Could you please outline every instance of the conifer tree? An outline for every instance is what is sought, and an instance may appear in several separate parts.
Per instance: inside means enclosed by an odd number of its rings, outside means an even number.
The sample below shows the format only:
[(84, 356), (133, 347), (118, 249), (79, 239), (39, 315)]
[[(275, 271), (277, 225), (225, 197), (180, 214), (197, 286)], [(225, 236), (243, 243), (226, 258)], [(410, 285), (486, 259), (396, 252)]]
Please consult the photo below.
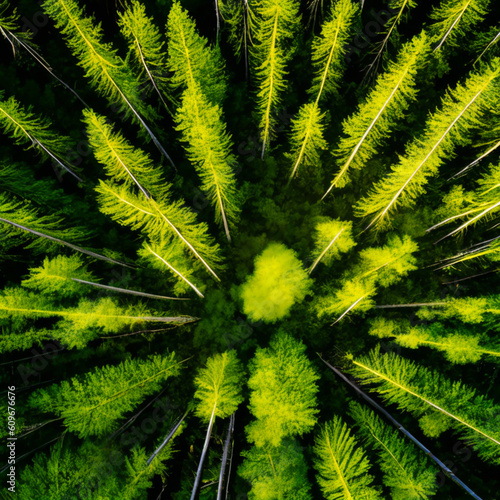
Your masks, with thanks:
[(82, 376), (78, 376), (41, 390), (36, 391), (30, 396), (29, 405), (40, 412), (52, 412), (64, 419), (65, 426), (81, 438), (92, 436), (101, 436), (117, 427), (118, 422), (124, 418), (124, 414), (137, 406), (149, 395), (158, 392), (166, 380), (173, 376), (178, 376), (180, 372), (180, 363), (173, 354), (155, 355), (145, 360), (134, 358), (126, 360), (117, 365), (109, 365), (98, 367)]
[(301, 435), (309, 431), (316, 424), (316, 394), (318, 389), (315, 383), (318, 377), (311, 363), (305, 354), (305, 346), (284, 332), (280, 332), (270, 341), (270, 347), (262, 349), (258, 348), (250, 366), (250, 377), (248, 381), (248, 385), (251, 391), (249, 408), (257, 420), (249, 424), (246, 428), (248, 441), (255, 443), (256, 447), (269, 446), (279, 446), (283, 439), (290, 436)]
[(309, 269), (309, 274), (313, 271), (320, 261), (328, 266), (335, 260), (340, 258), (342, 253), (346, 253), (356, 245), (352, 235), (352, 222), (348, 221), (343, 221), (336, 219), (320, 221), (315, 227), (315, 247), (312, 253), (312, 257), (316, 259)]
[(383, 422), (375, 413), (359, 403), (351, 402), (349, 414), (355, 421), (359, 430), (359, 434), (363, 436), (366, 442), (376, 451), (378, 464), (383, 473), (383, 482), (391, 491), (391, 500), (408, 500), (427, 499), (436, 494), (436, 471), (431, 466), (427, 458), (422, 452), (405, 441), (396, 430)]
[(500, 362), (500, 347), (488, 339), (485, 335), (469, 331), (462, 327), (449, 328), (440, 323), (433, 323), (424, 327), (411, 327), (407, 321), (390, 321), (382, 318), (378, 318), (372, 322), (369, 333), (380, 338), (393, 338), (395, 342), (405, 348), (416, 349), (421, 346), (428, 347), (441, 351), (447, 360), (454, 364), (474, 363), (485, 357), (495, 362)]
[(272, 137), (272, 131), (275, 121), (273, 114), (281, 101), (281, 96), (286, 87), (286, 66), (292, 55), (290, 44), (297, 30), (300, 19), (299, 6), (297, 0), (258, 0), (255, 11), (256, 15), (253, 54), (257, 92), (257, 107), (259, 119), (259, 126), (262, 142), (262, 159)]
[(244, 460), (242, 464), (238, 469), (238, 474), (243, 478), (251, 483), (251, 489), (247, 497), (251, 500), (276, 500), (286, 498), (292, 498), (296, 500), (307, 500), (311, 499), (310, 485), (307, 479), (307, 468), (301, 448), (296, 441), (286, 437), (278, 447), (261, 447), (253, 446), (250, 450), (243, 452)]
[(318, 165), (320, 157), (320, 150), (327, 150), (327, 144), (324, 138), (325, 114), (320, 111), (319, 105), (322, 98), (336, 93), (345, 68), (346, 44), (359, 8), (349, 0), (341, 0), (333, 5), (328, 19), (323, 23), (321, 34), (313, 39), (312, 54), (312, 61), (315, 73), (309, 93), (316, 101), (304, 105), (300, 108), (297, 117), (292, 120), (291, 146), (293, 150), (288, 155), (294, 162), (290, 180), (295, 176), (301, 163), (305, 165)]
[(389, 25), (385, 33), (384, 39), (378, 44), (378, 48), (375, 56), (372, 62), (368, 66), (364, 78), (365, 81), (372, 71), (376, 72), (387, 45), (398, 25), (406, 16), (410, 10), (416, 7), (417, 3), (415, 0), (391, 0), (387, 3), (392, 12), (398, 12), (388, 21)]
[(195, 395), (197, 401), (196, 414), (204, 423), (208, 423), (208, 427), (204, 447), (200, 460), (192, 493), (191, 500), (195, 500), (200, 483), (204, 460), (207, 452), (213, 426), (216, 417), (225, 418), (234, 413), (243, 399), (241, 392), (243, 377), (242, 368), (234, 350), (211, 356), (207, 361), (205, 368), (201, 369), (195, 380), (197, 388)]
[(314, 307), (319, 317), (327, 315), (341, 315), (336, 319), (336, 323), (354, 308), (359, 312), (369, 310), (374, 304), (372, 298), (378, 287), (386, 287), (395, 283), (412, 271), (416, 269), (415, 264), (416, 260), (413, 255), (418, 249), (417, 244), (407, 234), (401, 239), (395, 235), (389, 238), (387, 246), (367, 248), (361, 251), (359, 255), (359, 262), (344, 274), (340, 280), (342, 286), (338, 288), (327, 288), (327, 293), (317, 299)]
[(183, 324), (195, 320), (188, 316), (170, 316), (150, 315), (155, 313), (150, 307), (146, 312), (144, 304), (137, 303), (132, 306), (122, 306), (115, 300), (108, 297), (95, 300), (81, 298), (76, 307), (65, 307), (54, 303), (50, 297), (27, 291), (21, 288), (6, 288), (0, 295), (0, 322), (9, 325), (11, 330), (6, 341), (11, 346), (10, 350), (25, 347), (23, 336), (27, 328), (35, 320), (41, 318), (60, 318), (54, 326), (52, 330), (40, 329), (40, 340), (47, 337), (59, 340), (68, 347), (82, 349), (92, 340), (102, 334), (114, 333), (121, 330), (150, 322), (159, 323)]
[(460, 382), (453, 382), (439, 374), (393, 353), (380, 354), (378, 347), (367, 356), (352, 360), (353, 365), (349, 371), (364, 384), (372, 384), (384, 400), (390, 403), (394, 403), (410, 412), (419, 419), (420, 426), (427, 436), (437, 436), (451, 427), (460, 433), (468, 442), (472, 444), (482, 458), (496, 464), (500, 463), (500, 433), (498, 429), (498, 415), (500, 415), (500, 406)]
[(311, 285), (311, 281), (294, 252), (281, 244), (271, 243), (255, 260), (254, 272), (242, 286), (240, 294), (243, 301), (243, 311), (254, 321), (262, 320), (268, 322), (274, 322), (287, 315), (294, 303), (302, 301), (305, 297)]
[(438, 44), (434, 50), (440, 49), (446, 40), (449, 45), (456, 45), (456, 40), (461, 36), (468, 34), (471, 28), (483, 20), (489, 11), (490, 0), (443, 0), (438, 8), (434, 7), (429, 17), (435, 21), (431, 26), (431, 32)]
[(328, 500), (355, 499), (378, 500), (382, 498), (378, 490), (372, 486), (373, 478), (369, 473), (371, 465), (364, 450), (360, 446), (348, 426), (336, 415), (333, 420), (323, 425), (316, 437), (314, 451), (316, 456), (315, 465), (317, 472), (317, 480), (325, 498)]
[(337, 163), (339, 170), (325, 196), (335, 187), (344, 187), (349, 181), (348, 169), (358, 169), (363, 168), (389, 136), (396, 121), (403, 117), (411, 102), (416, 99), (415, 77), (426, 59), (429, 48), (428, 39), (424, 32), (403, 46), (395, 62), (390, 62), (386, 71), (378, 77), (374, 86), (356, 112), (343, 122), (344, 137), (342, 137), (334, 153), (337, 157)]
[(237, 222), (240, 210), (240, 197), (237, 190), (233, 169), (236, 159), (231, 152), (232, 141), (221, 118), (221, 110), (218, 105), (213, 105), (205, 98), (201, 89), (196, 85), (192, 85), (183, 94), (181, 107), (177, 111), (176, 117), (177, 129), (182, 132), (182, 140), (187, 143), (186, 149), (189, 158), (197, 170), (202, 182), (202, 189), (207, 195), (215, 210), (217, 223), (222, 223), (228, 240), (231, 241), (229, 227)]
[(42, 6), (47, 13), (54, 21), (56, 26), (64, 36), (68, 46), (83, 68), (91, 86), (111, 104), (118, 106), (119, 111), (127, 117), (131, 116), (140, 123), (164, 156), (174, 165), (170, 157), (146, 123), (145, 119), (151, 120), (156, 117), (156, 113), (141, 99), (139, 83), (127, 64), (120, 58), (110, 44), (102, 41), (103, 37), (101, 28), (97, 25), (92, 17), (85, 17), (84, 13), (75, 0), (45, 0)]
[[(442, 239), (459, 233), (469, 226), (494, 217), (500, 206), (500, 202), (498, 199), (498, 193), (500, 178), (500, 165), (489, 165), (489, 171), (478, 180), (479, 187), (471, 192), (462, 194), (464, 206), (458, 205), (458, 212), (447, 218), (429, 229), (429, 231), (441, 226), (447, 223), (461, 219), (467, 219), (465, 222), (442, 238)], [(456, 189), (453, 193), (455, 194), (454, 199), (458, 198)], [(444, 209), (451, 209), (445, 205)]]
[(500, 71), (499, 60), (495, 58), (491, 65), (484, 65), (479, 72), (471, 74), (463, 85), (459, 85), (443, 97), (440, 108), (428, 118), (423, 134), (408, 145), (404, 156), (401, 156), (398, 164), (392, 168), (392, 172), (374, 186), (366, 197), (359, 201), (356, 206), (356, 216), (375, 215), (368, 227), (374, 225), (382, 225), (389, 212), (400, 206), (411, 206), (417, 197), (425, 192), (425, 185), (429, 177), (436, 175), (441, 164), (452, 155), (457, 145), (467, 144), (473, 130), (479, 126), (486, 109), (492, 105), (497, 88)]
[(43, 155), (47, 155), (56, 163), (80, 182), (84, 182), (67, 164), (63, 159), (67, 151), (71, 146), (69, 138), (57, 135), (51, 128), (51, 123), (46, 117), (37, 116), (30, 108), (26, 109), (12, 97), (5, 99), (4, 92), (0, 90), (0, 126), (7, 135), (14, 139), (16, 144), (21, 145), (28, 145), (28, 147), (36, 147)]
[[(113, 181), (101, 181), (97, 190), (99, 194), (100, 210), (123, 225), (129, 225), (133, 229), (142, 229), (154, 243), (179, 238), (186, 250), (199, 260), (214, 277), (218, 278), (213, 269), (219, 261), (218, 248), (207, 233), (207, 225), (196, 223), (196, 216), (179, 201), (172, 201), (170, 193), (171, 185), (165, 182), (149, 156), (141, 150), (133, 147), (120, 133), (115, 132), (102, 116), (96, 114), (92, 111), (86, 111), (84, 114), (91, 146), (97, 159), (105, 168), (107, 174)], [(140, 194), (136, 194), (133, 189), (138, 190)]]
[(158, 29), (151, 18), (147, 17), (145, 6), (136, 0), (133, 0), (124, 12), (120, 13), (118, 22), (122, 33), (128, 44), (128, 55), (125, 63), (133, 61), (141, 76), (145, 76), (151, 83), (155, 91), (165, 107), (169, 111), (169, 107), (166, 101), (169, 97), (168, 82), (165, 69), (166, 63), (166, 52), (164, 52), (164, 43)]
[(172, 89), (181, 91), (198, 86), (211, 104), (220, 105), (224, 97), (226, 86), (226, 78), (223, 71), (223, 63), (219, 48), (210, 48), (207, 44), (207, 40), (199, 35), (194, 21), (178, 1), (174, 1), (169, 13), (167, 27), (168, 49), (167, 68), (173, 73), (170, 82)]

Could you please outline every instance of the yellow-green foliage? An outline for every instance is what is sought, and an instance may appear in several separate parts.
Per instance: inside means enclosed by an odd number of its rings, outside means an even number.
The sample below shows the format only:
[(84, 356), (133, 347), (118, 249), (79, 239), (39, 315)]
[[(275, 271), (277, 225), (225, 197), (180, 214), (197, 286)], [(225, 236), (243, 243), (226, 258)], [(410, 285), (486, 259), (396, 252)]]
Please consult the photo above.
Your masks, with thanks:
[(373, 215), (372, 224), (382, 225), (389, 213), (399, 206), (412, 206), (417, 197), (425, 193), (425, 185), (430, 177), (437, 174), (439, 168), (445, 160), (451, 156), (458, 145), (468, 145), (473, 131), (483, 125), (487, 109), (494, 106), (497, 98), (500, 63), (499, 59), (494, 59), (490, 65), (484, 65), (479, 72), (473, 72), (463, 85), (457, 85), (455, 89), (447, 92), (441, 101), (441, 107), (428, 118), (423, 134), (412, 141), (406, 148), (405, 155), (400, 157), (399, 162), (385, 178), (375, 184), (367, 196), (356, 204), (355, 212), (358, 217)]
[(62, 297), (66, 296), (81, 295), (85, 293), (85, 285), (72, 280), (72, 278), (95, 282), (98, 281), (91, 273), (78, 255), (68, 256), (57, 256), (53, 259), (45, 258), (41, 267), (31, 269), (29, 278), (22, 281), (22, 286), (40, 291), (45, 294), (57, 294)]
[(254, 272), (241, 287), (241, 296), (243, 300), (243, 311), (253, 321), (261, 320), (272, 323), (286, 316), (294, 304), (303, 300), (308, 292), (312, 282), (294, 252), (281, 244), (271, 243), (255, 260)]
[(358, 263), (346, 272), (340, 280), (341, 287), (329, 289), (327, 294), (316, 300), (315, 307), (318, 317), (329, 315), (341, 315), (337, 320), (341, 319), (344, 315), (353, 310), (360, 312), (366, 311), (374, 305), (372, 297), (376, 292), (378, 287), (387, 287), (400, 280), (411, 271), (416, 269), (414, 253), (418, 250), (418, 245), (406, 234), (402, 239), (392, 234), (386, 246), (367, 248), (360, 252)]
[(128, 53), (126, 62), (132, 62), (138, 70), (140, 75), (149, 79), (166, 107), (168, 108), (165, 101), (168, 91), (168, 81), (165, 70), (166, 60), (166, 52), (164, 52), (164, 43), (158, 29), (154, 24), (152, 19), (147, 16), (145, 6), (137, 0), (133, 0), (124, 12), (120, 12), (118, 22), (122, 33), (128, 44)]
[(394, 353), (381, 354), (378, 346), (366, 356), (353, 360), (349, 371), (364, 384), (371, 384), (386, 402), (396, 404), (401, 409), (405, 409), (417, 417), (424, 433), (429, 436), (436, 436), (448, 429), (452, 428), (461, 434), (474, 446), (481, 457), (496, 464), (500, 464), (500, 433), (496, 419), (500, 411), (500, 406), (458, 381), (452, 381), (444, 377), (439, 373), (421, 366)]
[(434, 7), (429, 17), (436, 22), (430, 26), (430, 31), (439, 47), (446, 41), (449, 45), (456, 46), (458, 37), (467, 35), (472, 31), (474, 26), (484, 20), (489, 11), (490, 0), (443, 0), (438, 8)]
[(315, 99), (316, 105), (320, 102), (322, 97), (330, 96), (337, 91), (346, 66), (345, 57), (347, 50), (347, 45), (350, 40), (354, 23), (357, 19), (359, 11), (359, 6), (350, 0), (340, 0), (332, 4), (327, 18), (323, 24), (319, 35), (314, 37), (311, 50), (311, 55), (314, 71), (314, 78), (309, 93)]
[(257, 420), (250, 423), (246, 428), (249, 442), (253, 442), (257, 447), (268, 446), (279, 446), (283, 439), (290, 436), (301, 435), (312, 429), (316, 422), (317, 408), (316, 395), (318, 388), (315, 382), (319, 378), (315, 371), (311, 362), (305, 354), (305, 346), (283, 332), (279, 332), (270, 342), (270, 347), (262, 349), (258, 348), (251, 364), (248, 386), (251, 390), (249, 407), (251, 412)]
[[(195, 214), (184, 205), (183, 201), (172, 200), (170, 193), (171, 185), (163, 180), (161, 173), (147, 154), (141, 150), (132, 146), (120, 133), (114, 132), (112, 126), (107, 123), (104, 117), (87, 110), (84, 114), (84, 120), (87, 126), (90, 144), (97, 159), (104, 167), (107, 174), (112, 180), (102, 181), (96, 189), (101, 211), (123, 225), (142, 230), (154, 244), (164, 245), (167, 241), (176, 244), (180, 243), (185, 252), (184, 260), (193, 259), (202, 263), (208, 271), (216, 277), (213, 270), (220, 261), (219, 248), (208, 234), (207, 224), (197, 223)], [(176, 261), (180, 260), (183, 252), (176, 252)], [(182, 266), (190, 268), (186, 263)], [(186, 289), (179, 285), (179, 289)]]
[(474, 297), (454, 298), (450, 300), (440, 308), (434, 308), (430, 309), (424, 308), (420, 309), (417, 314), (421, 319), (444, 318), (457, 318), (466, 323), (477, 324), (482, 323), (487, 313), (500, 314), (500, 309), (497, 304), (497, 300), (494, 295), (489, 297)]
[(255, 34), (253, 52), (255, 71), (255, 78), (257, 86), (257, 107), (259, 118), (259, 126), (263, 143), (262, 152), (263, 157), (270, 141), (275, 120), (273, 115), (281, 101), (281, 96), (286, 87), (286, 66), (292, 55), (291, 43), (300, 23), (299, 3), (295, 0), (257, 0), (256, 5)]
[(31, 108), (25, 108), (12, 97), (4, 100), (4, 92), (0, 89), (0, 126), (4, 133), (14, 139), (16, 144), (26, 146), (27, 148), (36, 147), (42, 155), (51, 154), (61, 161), (72, 145), (68, 137), (60, 135), (53, 131), (51, 122), (45, 117), (34, 114)]
[(175, 90), (179, 89), (183, 91), (190, 87), (201, 86), (204, 94), (212, 104), (220, 104), (224, 96), (226, 85), (223, 69), (223, 62), (218, 48), (210, 48), (206, 39), (199, 35), (194, 21), (180, 3), (175, 0), (169, 12), (167, 26), (168, 49), (167, 68), (172, 74), (169, 79), (171, 87)]
[(374, 412), (362, 404), (351, 402), (349, 415), (356, 421), (360, 433), (368, 444), (377, 452), (377, 461), (383, 474), (383, 483), (391, 489), (391, 500), (425, 500), (437, 493), (436, 475), (437, 470), (433, 468), (424, 453), (404, 438), (400, 432), (382, 421)]
[(76, 433), (81, 438), (89, 436), (102, 436), (117, 427), (119, 420), (123, 418), (125, 413), (139, 405), (148, 395), (157, 393), (167, 379), (180, 374), (180, 365), (174, 354), (156, 355), (145, 360), (137, 359), (129, 359), (115, 366), (108, 365), (96, 368), (83, 376), (75, 377), (34, 393), (30, 396), (30, 405), (42, 412), (52, 412), (64, 419), (64, 423), (69, 430)]
[(138, 81), (130, 69), (118, 55), (116, 50), (109, 43), (103, 42), (103, 34), (100, 25), (96, 23), (92, 17), (85, 17), (84, 13), (75, 0), (46, 0), (42, 5), (43, 9), (54, 21), (56, 26), (64, 36), (67, 44), (79, 61), (79, 65), (83, 68), (90, 83), (99, 94), (108, 99), (110, 104), (119, 106), (120, 111), (130, 116), (133, 108), (141, 116), (152, 118), (156, 116), (141, 98), (141, 94)]
[(311, 256), (316, 260), (312, 267), (315, 267), (316, 263), (320, 261), (328, 266), (335, 260), (339, 259), (342, 253), (345, 253), (352, 249), (356, 244), (353, 238), (352, 231), (352, 221), (344, 221), (337, 219), (324, 220), (315, 225), (315, 232), (314, 249)]
[(195, 379), (196, 390), (195, 397), (198, 401), (196, 407), (196, 415), (203, 421), (208, 423), (211, 420), (212, 414), (216, 417), (225, 418), (235, 412), (240, 403), (244, 400), (241, 392), (244, 373), (241, 364), (236, 355), (236, 351), (232, 350), (220, 354), (216, 354), (212, 356), (207, 360), (206, 367), (202, 368)]
[(382, 500), (379, 491), (372, 486), (373, 476), (369, 474), (371, 466), (364, 450), (359, 444), (349, 428), (339, 417), (335, 416), (331, 421), (324, 424), (316, 435), (314, 451), (316, 456), (315, 465), (318, 472), (317, 480), (325, 499), (330, 500), (358, 499), (369, 500)]
[(307, 467), (301, 447), (295, 440), (285, 439), (280, 446), (269, 448), (252, 447), (249, 451), (243, 452), (244, 460), (237, 473), (251, 484), (251, 489), (248, 494), (249, 500), (279, 500), (283, 499), (304, 500), (311, 500), (310, 486), (307, 480)]
[(232, 141), (226, 130), (226, 126), (222, 119), (222, 109), (217, 105), (211, 104), (197, 85), (192, 85), (183, 93), (181, 106), (177, 111), (175, 119), (178, 125), (176, 129), (182, 132), (182, 140), (187, 143), (186, 149), (188, 157), (194, 165), (202, 182), (202, 187), (215, 210), (215, 221), (222, 224), (229, 240), (229, 224), (233, 225), (237, 222), (240, 210), (240, 198), (237, 190), (233, 167), (236, 161), (235, 156), (231, 153)]
[(332, 182), (332, 186), (343, 187), (349, 182), (349, 169), (359, 169), (365, 167), (367, 163), (376, 153), (390, 135), (395, 123), (403, 118), (409, 106), (416, 98), (415, 78), (419, 69), (423, 66), (429, 51), (429, 42), (426, 35), (423, 33), (403, 46), (396, 60), (389, 63), (387, 70), (377, 78), (375, 85), (358, 108), (358, 110), (343, 122), (343, 130), (344, 134), (334, 152), (339, 170)]

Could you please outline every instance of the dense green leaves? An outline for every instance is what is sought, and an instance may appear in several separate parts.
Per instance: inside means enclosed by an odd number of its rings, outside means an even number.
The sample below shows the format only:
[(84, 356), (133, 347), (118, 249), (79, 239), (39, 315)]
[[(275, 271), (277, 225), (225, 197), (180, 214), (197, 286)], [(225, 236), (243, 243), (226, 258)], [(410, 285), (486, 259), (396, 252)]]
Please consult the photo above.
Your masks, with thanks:
[(270, 347), (263, 349), (258, 349), (251, 363), (250, 374), (248, 385), (251, 390), (250, 399), (250, 410), (257, 420), (251, 423), (246, 429), (248, 440), (258, 446), (279, 446), (284, 437), (299, 435), (309, 431), (315, 425), (317, 412), (316, 405), (316, 395), (318, 388), (314, 382), (319, 378), (305, 354), (305, 346), (281, 331), (271, 340)]
[(275, 322), (286, 315), (294, 304), (305, 297), (311, 285), (310, 279), (293, 251), (278, 243), (272, 243), (256, 258), (254, 272), (241, 287), (241, 296), (243, 300), (243, 311), (254, 321), (262, 320), (268, 322)]

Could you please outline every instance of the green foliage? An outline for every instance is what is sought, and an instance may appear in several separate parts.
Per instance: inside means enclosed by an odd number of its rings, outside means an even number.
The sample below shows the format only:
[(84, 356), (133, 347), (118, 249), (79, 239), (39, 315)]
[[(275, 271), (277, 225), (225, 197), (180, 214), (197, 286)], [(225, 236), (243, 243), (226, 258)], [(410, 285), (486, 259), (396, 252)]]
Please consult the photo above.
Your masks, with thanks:
[(418, 247), (412, 239), (406, 235), (401, 239), (395, 235), (391, 235), (386, 246), (367, 248), (360, 252), (358, 263), (346, 272), (340, 280), (342, 287), (329, 290), (327, 294), (317, 299), (314, 307), (319, 317), (327, 315), (336, 315), (341, 314), (337, 321), (354, 308), (359, 312), (366, 311), (374, 305), (371, 299), (376, 292), (378, 287), (387, 287), (400, 280), (410, 272), (416, 269), (415, 264), (416, 260), (413, 254), (417, 251)]
[(257, 108), (259, 119), (259, 126), (262, 143), (262, 158), (269, 145), (276, 122), (273, 114), (281, 102), (282, 95), (286, 87), (286, 66), (290, 59), (292, 54), (290, 43), (297, 31), (300, 19), (299, 4), (296, 0), (257, 0), (255, 11), (256, 15), (254, 44), (252, 53), (255, 70), (255, 79), (257, 90)]
[(340, 259), (341, 254), (348, 252), (356, 245), (352, 233), (352, 222), (348, 221), (343, 221), (336, 219), (322, 221), (316, 224), (315, 229), (315, 246), (311, 257), (315, 259), (315, 263), (311, 266), (310, 271), (321, 261), (327, 266), (331, 265), (334, 260)]
[(429, 42), (424, 32), (403, 46), (396, 60), (389, 63), (387, 70), (377, 78), (375, 85), (358, 108), (356, 112), (343, 122), (344, 137), (341, 138), (334, 153), (337, 157), (337, 164), (340, 170), (332, 182), (333, 187), (344, 187), (349, 181), (348, 169), (362, 169), (376, 153), (390, 135), (396, 122), (402, 119), (411, 102), (417, 98), (417, 91), (415, 87), (415, 78), (418, 71), (422, 66), (429, 51)]
[(377, 458), (380, 468), (384, 474), (383, 479), (384, 484), (391, 489), (391, 500), (408, 500), (427, 499), (436, 494), (436, 470), (432, 467), (424, 453), (403, 439), (398, 431), (383, 422), (375, 413), (364, 406), (357, 403), (350, 403), (350, 415), (356, 422), (359, 432), (377, 453)]
[(213, 206), (216, 214), (216, 222), (223, 224), (227, 236), (230, 241), (229, 225), (235, 225), (238, 220), (241, 202), (236, 186), (236, 182), (233, 168), (236, 158), (231, 152), (232, 142), (226, 131), (226, 127), (221, 118), (222, 113), (219, 105), (213, 105), (206, 99), (198, 86), (192, 85), (184, 93), (182, 97), (182, 105), (178, 110), (175, 118), (178, 125), (176, 129), (182, 132), (182, 140), (187, 143), (186, 149), (189, 158), (197, 170), (202, 182), (202, 188)]
[(311, 430), (316, 422), (316, 395), (318, 388), (315, 382), (318, 377), (311, 363), (305, 354), (305, 346), (281, 331), (271, 340), (269, 348), (258, 349), (250, 365), (250, 377), (247, 385), (251, 389), (249, 409), (257, 420), (248, 425), (246, 429), (248, 440), (258, 447), (267, 446), (279, 446), (283, 439), (289, 436), (301, 435)]
[(195, 22), (179, 2), (174, 1), (169, 13), (167, 26), (168, 52), (167, 69), (174, 74), (169, 79), (172, 88), (184, 90), (198, 86), (203, 89), (204, 96), (213, 104), (220, 104), (224, 96), (226, 87), (226, 81), (223, 71), (224, 65), (218, 48), (210, 48), (206, 40), (197, 33)]
[(435, 21), (431, 26), (430, 31), (436, 41), (439, 41), (438, 48), (447, 40), (447, 43), (451, 45), (457, 45), (457, 39), (468, 34), (474, 26), (481, 22), (489, 12), (490, 0), (443, 0), (438, 7), (434, 7), (429, 17)]
[(253, 321), (261, 320), (273, 323), (287, 315), (289, 311), (294, 304), (303, 300), (308, 292), (312, 282), (308, 277), (295, 253), (281, 244), (271, 243), (255, 260), (254, 272), (241, 287), (241, 295), (243, 302), (243, 311)]
[(377, 391), (384, 400), (410, 412), (417, 417), (424, 433), (429, 436), (437, 436), (450, 427), (461, 433), (467, 441), (472, 444), (482, 458), (496, 464), (500, 463), (500, 433), (498, 429), (498, 417), (500, 413), (500, 406), (458, 381), (453, 382), (436, 372), (415, 364), (415, 363), (393, 353), (381, 355), (377, 347), (369, 355), (354, 360), (350, 372), (364, 384), (374, 384)]
[(102, 30), (92, 17), (86, 17), (83, 11), (74, 0), (46, 0), (42, 5), (45, 11), (54, 21), (56, 26), (64, 36), (68, 46), (79, 61), (79, 65), (83, 68), (91, 86), (111, 104), (119, 106), (119, 110), (127, 116), (131, 116), (132, 109), (144, 117), (153, 118), (155, 115), (141, 99), (139, 83), (130, 69), (120, 57), (110, 43), (104, 42)]
[(53, 259), (45, 258), (42, 267), (30, 269), (30, 277), (22, 281), (22, 285), (28, 288), (40, 291), (44, 294), (58, 294), (62, 297), (79, 296), (83, 295), (85, 291), (85, 286), (74, 280), (74, 278), (87, 281), (97, 281), (91, 272), (87, 270), (87, 267), (79, 256), (75, 255), (70, 257), (62, 256), (57, 256)]
[(16, 144), (31, 147), (36, 147), (39, 152), (46, 156), (48, 152), (60, 160), (64, 157), (67, 151), (71, 148), (71, 143), (68, 137), (61, 136), (52, 130), (52, 123), (45, 117), (35, 114), (31, 108), (24, 107), (12, 97), (5, 99), (4, 92), (0, 90), (0, 126), (5, 134), (9, 136), (14, 140)]
[(405, 155), (400, 157), (400, 161), (385, 178), (375, 184), (367, 196), (360, 200), (356, 206), (356, 215), (360, 217), (375, 215), (370, 224), (383, 225), (387, 216), (399, 206), (412, 206), (416, 198), (425, 193), (425, 185), (430, 177), (436, 175), (443, 162), (452, 155), (458, 145), (468, 145), (473, 130), (481, 126), (486, 110), (491, 106), (496, 96), (499, 72), (499, 60), (495, 59), (490, 66), (484, 65), (480, 71), (472, 73), (463, 85), (458, 85), (443, 97), (440, 108), (428, 118), (423, 134), (407, 145)]
[(128, 44), (128, 53), (126, 63), (130, 62), (135, 65), (141, 77), (145, 77), (150, 80), (154, 88), (167, 109), (168, 109), (164, 96), (168, 97), (168, 80), (165, 73), (166, 57), (163, 46), (164, 46), (159, 30), (155, 25), (152, 18), (147, 17), (145, 6), (136, 0), (133, 0), (124, 12), (120, 13), (118, 22), (122, 33)]
[(202, 368), (195, 379), (195, 383), (197, 387), (195, 397), (198, 401), (196, 408), (196, 414), (203, 421), (208, 423), (214, 413), (214, 417), (225, 418), (235, 412), (238, 406), (243, 400), (241, 393), (243, 378), (243, 373), (241, 365), (236, 355), (236, 351), (232, 350), (212, 356), (207, 360), (206, 367)]
[(314, 451), (316, 455), (315, 466), (317, 470), (317, 480), (326, 499), (331, 500), (353, 499), (376, 500), (382, 498), (378, 490), (371, 485), (373, 478), (369, 473), (370, 469), (370, 463), (364, 451), (360, 446), (348, 427), (339, 417), (335, 416), (331, 421), (323, 425), (316, 436)]
[(137, 406), (149, 395), (157, 393), (161, 388), (163, 383), (171, 377), (178, 376), (180, 372), (180, 365), (173, 353), (162, 356), (156, 355), (145, 360), (137, 359), (128, 359), (115, 366), (109, 365), (97, 368), (82, 377), (78, 376), (33, 393), (30, 398), (30, 406), (42, 412), (52, 412), (64, 419), (64, 426), (82, 438), (89, 436), (101, 436), (117, 428), (119, 421), (123, 419), (125, 414)]
[(249, 451), (243, 452), (244, 460), (242, 464), (238, 469), (238, 474), (251, 483), (251, 489), (248, 494), (249, 500), (277, 500), (286, 498), (292, 500), (307, 500), (311, 498), (310, 486), (307, 480), (307, 468), (301, 448), (295, 440), (287, 438), (278, 447), (270, 448), (253, 446)]

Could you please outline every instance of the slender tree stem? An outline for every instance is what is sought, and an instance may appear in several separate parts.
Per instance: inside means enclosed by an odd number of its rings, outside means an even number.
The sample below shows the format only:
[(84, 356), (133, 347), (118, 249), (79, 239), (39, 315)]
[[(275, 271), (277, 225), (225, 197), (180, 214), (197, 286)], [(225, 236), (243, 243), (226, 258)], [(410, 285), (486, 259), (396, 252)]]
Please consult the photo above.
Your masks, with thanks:
[(471, 496), (478, 500), (483, 500), (467, 486), (440, 460), (409, 432), (383, 408), (377, 403), (354, 383), (350, 380), (339, 370), (324, 360), (318, 352), (317, 354), (320, 359), (338, 376), (352, 388), (366, 401), (372, 406), (386, 417), (397, 429), (405, 435), (415, 444), (432, 460), (437, 464), (446, 476), (447, 476)]

